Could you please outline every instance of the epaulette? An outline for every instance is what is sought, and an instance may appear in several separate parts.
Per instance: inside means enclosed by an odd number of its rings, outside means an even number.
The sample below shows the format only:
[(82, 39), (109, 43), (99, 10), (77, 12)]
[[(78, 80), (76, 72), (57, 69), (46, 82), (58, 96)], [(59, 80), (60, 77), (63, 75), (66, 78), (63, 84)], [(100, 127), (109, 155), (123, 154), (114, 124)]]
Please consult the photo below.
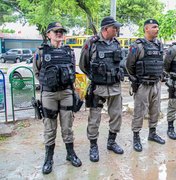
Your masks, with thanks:
[(146, 43), (146, 40), (143, 38), (138, 38), (135, 42), (138, 44), (143, 43), (141, 44)]
[(70, 45), (66, 44), (64, 44), (63, 47), (67, 48), (71, 48)]
[(42, 43), (38, 48), (40, 50), (41, 50), (45, 47), (49, 47), (50, 46), (46, 43)]
[(41, 50), (43, 49), (43, 46), (39, 46), (38, 49)]
[(70, 51), (75, 51), (69, 46), (71, 45), (66, 44), (65, 43), (62, 47), (67, 50)]
[(95, 35), (90, 38), (90, 42), (91, 44), (96, 42), (101, 38), (97, 35)]
[(120, 44), (120, 43), (118, 39), (117, 38), (116, 36), (114, 39), (118, 44), (119, 46)]

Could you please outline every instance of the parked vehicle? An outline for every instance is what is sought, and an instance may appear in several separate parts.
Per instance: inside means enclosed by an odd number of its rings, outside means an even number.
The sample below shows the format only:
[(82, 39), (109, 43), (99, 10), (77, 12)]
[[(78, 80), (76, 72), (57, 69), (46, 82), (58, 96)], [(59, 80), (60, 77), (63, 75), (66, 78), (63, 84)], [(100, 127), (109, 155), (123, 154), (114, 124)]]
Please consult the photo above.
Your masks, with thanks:
[(19, 63), (20, 62), (25, 61), (33, 56), (32, 51), (29, 49), (12, 49), (8, 50), (6, 53), (2, 53), (1, 57), (0, 55), (0, 62), (5, 63), (7, 61), (11, 61), (15, 63)]

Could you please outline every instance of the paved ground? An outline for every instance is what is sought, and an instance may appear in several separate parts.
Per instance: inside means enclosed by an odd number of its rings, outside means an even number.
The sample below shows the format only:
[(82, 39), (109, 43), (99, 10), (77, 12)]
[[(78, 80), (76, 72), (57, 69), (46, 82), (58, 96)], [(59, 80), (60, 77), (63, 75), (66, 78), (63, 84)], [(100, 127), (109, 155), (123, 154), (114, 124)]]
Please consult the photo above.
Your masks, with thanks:
[(108, 116), (105, 109), (102, 115), (102, 122), (100, 128), (100, 136), (98, 141), (100, 153), (100, 161), (96, 163), (90, 162), (88, 154), (89, 154), (89, 143), (86, 136), (86, 131), (88, 111), (83, 108), (81, 111), (75, 114), (74, 128), (75, 142), (75, 149), (83, 164), (80, 168), (73, 167), (70, 163), (65, 160), (66, 154), (65, 147), (60, 134), (60, 128), (58, 125), (58, 132), (55, 150), (53, 172), (48, 175), (42, 175), (41, 170), (44, 158), (43, 129), (42, 121), (31, 119), (24, 121), (18, 121), (15, 125), (9, 124), (8, 126), (13, 129), (12, 136), (7, 138), (0, 138), (0, 179), (5, 180), (40, 180), (44, 179), (55, 180), (70, 180), (74, 179), (83, 180), (157, 180), (176, 180), (176, 155), (175, 151), (176, 147), (176, 142), (167, 138), (166, 132), (167, 128), (166, 115), (167, 99), (165, 98), (166, 92), (165, 87), (163, 90), (161, 107), (162, 107), (161, 119), (159, 121), (157, 131), (166, 141), (166, 145), (160, 145), (153, 142), (149, 142), (147, 139), (148, 133), (148, 125), (147, 120), (144, 120), (144, 125), (141, 133), (141, 137), (143, 148), (143, 152), (138, 153), (133, 150), (132, 145), (131, 118), (132, 118), (133, 102), (132, 98), (128, 94), (128, 86), (127, 82), (123, 87), (124, 110), (123, 115), (123, 121), (121, 131), (117, 137), (117, 141), (124, 150), (124, 155), (117, 155), (107, 150), (106, 147), (108, 131)]

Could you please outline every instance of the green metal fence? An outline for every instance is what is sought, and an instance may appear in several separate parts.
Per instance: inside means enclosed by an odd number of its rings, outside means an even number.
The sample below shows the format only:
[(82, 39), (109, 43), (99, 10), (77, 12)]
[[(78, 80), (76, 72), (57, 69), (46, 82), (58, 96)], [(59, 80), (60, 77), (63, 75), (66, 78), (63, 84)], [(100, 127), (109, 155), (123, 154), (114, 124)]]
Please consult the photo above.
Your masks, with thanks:
[[(9, 79), (11, 86), (11, 93), (12, 111), (13, 121), (15, 121), (15, 112), (19, 111), (21, 112), (20, 114), (23, 118), (23, 114), (28, 113), (27, 111), (33, 109), (33, 112), (35, 116), (35, 112), (32, 106), (31, 102), (31, 98), (36, 96), (35, 91), (35, 81), (33, 72), (31, 69), (31, 68), (24, 66), (20, 66), (16, 68), (10, 73), (10, 75)], [(26, 110), (23, 112), (21, 111)]]

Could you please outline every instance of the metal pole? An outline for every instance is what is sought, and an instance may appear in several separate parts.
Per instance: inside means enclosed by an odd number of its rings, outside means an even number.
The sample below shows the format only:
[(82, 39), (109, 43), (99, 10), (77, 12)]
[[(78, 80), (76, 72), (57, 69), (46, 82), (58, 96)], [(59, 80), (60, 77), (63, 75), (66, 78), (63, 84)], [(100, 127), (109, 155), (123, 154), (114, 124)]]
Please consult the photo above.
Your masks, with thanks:
[(111, 15), (115, 20), (116, 18), (116, 0), (111, 0), (111, 7), (110, 11), (111, 9), (110, 13), (111, 11)]

